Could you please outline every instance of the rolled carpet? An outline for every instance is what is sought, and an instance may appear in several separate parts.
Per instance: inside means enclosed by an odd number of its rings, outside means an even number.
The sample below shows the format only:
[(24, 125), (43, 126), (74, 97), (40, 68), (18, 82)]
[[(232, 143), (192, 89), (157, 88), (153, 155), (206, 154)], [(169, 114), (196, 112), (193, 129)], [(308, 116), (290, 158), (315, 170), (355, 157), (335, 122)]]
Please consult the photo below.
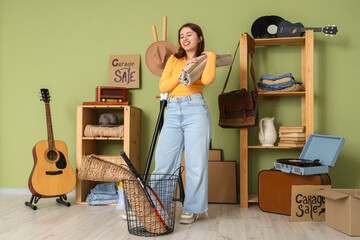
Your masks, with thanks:
[[(207, 59), (206, 55), (202, 55), (196, 58), (199, 60), (195, 63), (188, 64), (182, 71), (182, 72), (179, 78), (180, 83), (184, 86), (188, 86), (201, 77), (206, 65)], [(232, 58), (231, 54), (227, 53), (220, 53), (215, 55), (217, 56), (216, 63), (216, 67), (229, 66), (230, 66), (232, 62)]]

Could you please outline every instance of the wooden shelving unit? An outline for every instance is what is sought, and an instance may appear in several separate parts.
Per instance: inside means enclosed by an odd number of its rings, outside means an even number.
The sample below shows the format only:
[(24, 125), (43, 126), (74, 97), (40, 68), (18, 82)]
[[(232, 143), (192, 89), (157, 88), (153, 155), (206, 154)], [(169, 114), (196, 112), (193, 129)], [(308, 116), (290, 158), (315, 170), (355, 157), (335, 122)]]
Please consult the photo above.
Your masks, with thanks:
[(273, 91), (269, 91), (267, 92), (259, 92), (259, 94), (257, 95), (264, 96), (276, 96), (274, 97), (279, 96), (305, 96), (305, 91), (293, 92), (285, 92)]
[[(259, 92), (259, 96), (270, 97), (268, 96), (285, 97), (301, 97), (301, 124), (306, 128), (306, 138), (314, 132), (314, 101), (313, 78), (313, 59), (314, 45), (313, 30), (306, 30), (305, 36), (301, 37), (281, 38), (254, 39), (246, 33), (240, 35), (240, 88), (248, 89), (248, 78), (249, 68), (248, 56), (251, 51), (256, 57), (256, 47), (290, 45), (301, 45), (301, 77), (305, 90), (297, 92)], [(247, 208), (249, 202), (258, 202), (257, 197), (255, 196), (248, 197), (248, 166), (249, 156), (248, 149), (294, 149), (289, 147), (273, 147), (251, 146), (248, 145), (248, 129), (243, 127), (240, 131), (240, 207)]]
[[(77, 107), (77, 135), (76, 158), (76, 167), (77, 173), (80, 168), (82, 159), (86, 155), (98, 153), (97, 144), (98, 142), (102, 141), (106, 143), (113, 142), (122, 141), (123, 148), (137, 170), (140, 171), (140, 118), (141, 110), (135, 107), (124, 105), (82, 105)], [(99, 114), (105, 112), (103, 111), (112, 113), (121, 116), (122, 122), (119, 117), (120, 124), (124, 124), (124, 136), (120, 138), (110, 137), (84, 137), (84, 131), (86, 124), (98, 124)], [(87, 196), (90, 191), (98, 182), (81, 180), (77, 178), (76, 185), (76, 203), (81, 204), (87, 204), (86, 199)]]
[(248, 149), (290, 149), (299, 148), (303, 148), (301, 147), (291, 147), (275, 146), (271, 147), (255, 146), (248, 146)]

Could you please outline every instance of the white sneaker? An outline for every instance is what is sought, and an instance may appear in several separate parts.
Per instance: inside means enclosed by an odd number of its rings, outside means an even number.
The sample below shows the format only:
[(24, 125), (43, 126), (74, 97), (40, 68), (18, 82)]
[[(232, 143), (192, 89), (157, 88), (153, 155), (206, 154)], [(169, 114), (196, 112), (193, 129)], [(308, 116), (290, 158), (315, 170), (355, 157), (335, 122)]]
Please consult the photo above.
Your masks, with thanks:
[(121, 213), (121, 217), (125, 220), (127, 220), (127, 215), (125, 211)]
[(180, 223), (185, 224), (190, 224), (196, 221), (200, 215), (200, 214), (189, 213), (184, 211), (183, 211), (181, 215)]
[[(129, 211), (130, 219), (131, 220), (133, 221), (137, 219), (136, 218), (135, 214), (131, 211)], [(125, 220), (127, 220), (127, 215), (126, 211), (125, 211), (121, 213), (121, 217)]]

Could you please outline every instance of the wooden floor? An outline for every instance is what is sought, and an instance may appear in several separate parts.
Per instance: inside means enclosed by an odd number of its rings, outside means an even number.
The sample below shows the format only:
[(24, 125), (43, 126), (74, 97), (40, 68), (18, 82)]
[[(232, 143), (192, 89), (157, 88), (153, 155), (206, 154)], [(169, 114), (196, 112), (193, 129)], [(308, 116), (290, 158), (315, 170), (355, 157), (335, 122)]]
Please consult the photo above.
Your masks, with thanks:
[[(100, 206), (78, 205), (74, 203), (74, 198), (68, 198), (72, 205), (68, 207), (56, 203), (54, 198), (42, 199), (37, 204), (39, 210), (35, 211), (24, 205), (24, 201), (29, 201), (30, 195), (0, 195), (0, 240), (52, 239), (69, 239), (73, 240), (94, 239), (104, 240), (121, 239), (144, 239), (144, 237), (139, 237), (129, 234), (127, 228), (127, 222), (120, 217), (120, 211), (115, 209), (115, 206)], [(201, 240), (224, 239), (314, 239), (318, 240), (341, 239), (360, 239), (360, 238), (350, 237), (327, 226), (322, 222), (306, 222), (292, 223), (288, 216), (262, 212), (257, 205), (251, 205), (248, 209), (241, 208), (237, 205), (229, 204), (209, 204), (209, 217), (201, 217), (196, 223), (189, 225), (178, 224), (182, 205), (178, 203), (176, 223), (174, 233), (160, 237), (154, 237), (150, 239), (172, 239), (176, 240), (187, 239)]]

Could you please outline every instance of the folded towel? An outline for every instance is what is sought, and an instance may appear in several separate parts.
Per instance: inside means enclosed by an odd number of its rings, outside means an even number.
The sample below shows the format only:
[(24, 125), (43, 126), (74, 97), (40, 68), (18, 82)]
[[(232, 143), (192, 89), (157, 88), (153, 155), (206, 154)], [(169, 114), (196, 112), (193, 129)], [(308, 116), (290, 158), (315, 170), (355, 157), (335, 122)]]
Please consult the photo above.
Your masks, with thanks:
[[(180, 83), (185, 86), (189, 86), (190, 85), (195, 81), (200, 78), (204, 70), (206, 65), (207, 59), (206, 55), (202, 55), (198, 57), (197, 56), (198, 62), (189, 64), (183, 69), (181, 74), (179, 78)], [(227, 53), (220, 53), (215, 55), (217, 56), (216, 63), (216, 67), (226, 66), (230, 66), (232, 62), (232, 58), (231, 54)]]

